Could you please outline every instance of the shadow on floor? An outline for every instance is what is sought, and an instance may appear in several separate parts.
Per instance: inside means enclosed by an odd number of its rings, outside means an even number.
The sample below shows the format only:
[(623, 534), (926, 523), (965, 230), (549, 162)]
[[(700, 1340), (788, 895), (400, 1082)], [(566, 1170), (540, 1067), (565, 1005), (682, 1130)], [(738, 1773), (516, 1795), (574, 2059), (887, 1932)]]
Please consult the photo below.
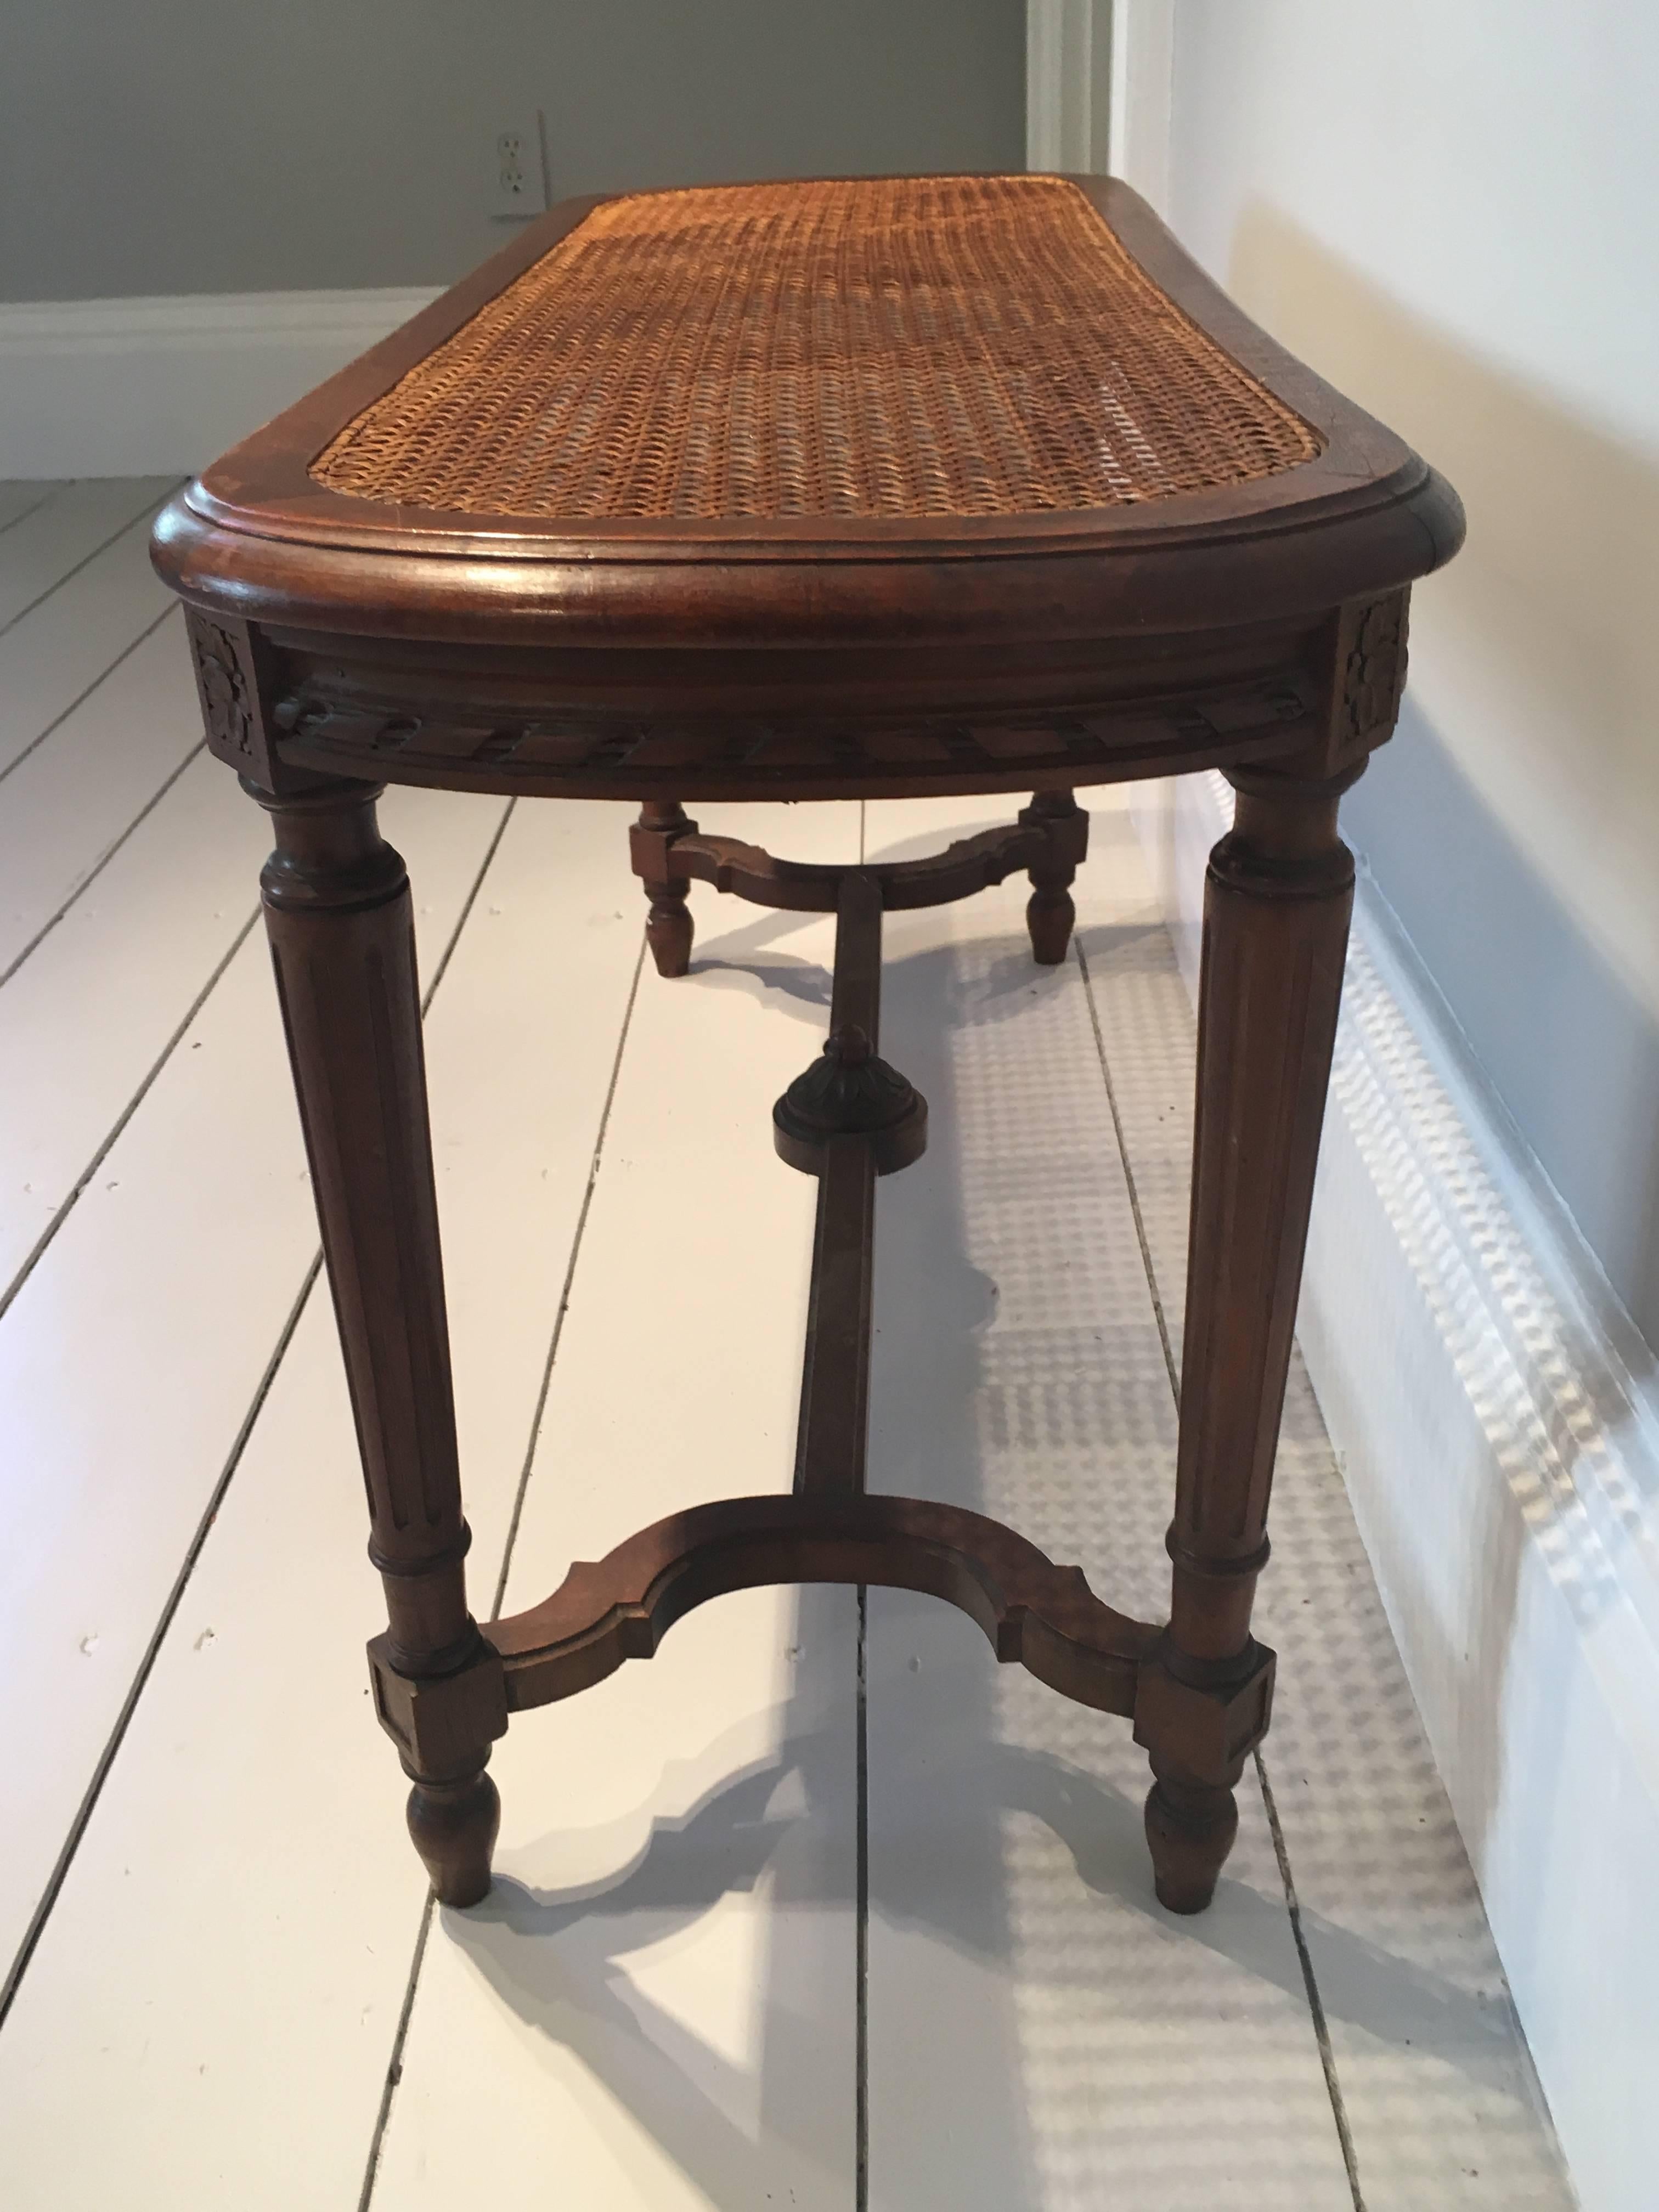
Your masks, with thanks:
[[(645, 1844), (602, 1884), (544, 1892), (502, 1875), (483, 1907), (446, 1918), (447, 1930), (505, 2005), (577, 2057), (715, 2203), (749, 2204), (798, 2156), (800, 2203), (836, 2201), (836, 2179), (815, 2166), (802, 2099), (842, 2075), (821, 2057), (826, 2021), (844, 2022), (852, 1946), (802, 1932), (825, 1913), (848, 1918), (849, 1897), (825, 1887), (814, 1832), (846, 1817), (846, 1707), (857, 1694), (825, 1610), (845, 1598), (811, 1589), (799, 1594), (798, 1693), (778, 1711), (778, 1754), (714, 1779), (685, 1817), (656, 1821)], [(946, 2023), (905, 2058), (924, 2154), (959, 2185), (927, 2200), (1036, 2206), (1047, 2201), (1023, 2078), (1022, 2021), (1006, 1964), (1016, 1954), (1006, 1863), (1010, 1815), (1037, 1821), (1060, 1842), (1086, 1890), (1180, 1955), (1198, 1946), (1304, 2002), (1281, 1898), (1226, 1877), (1210, 1914), (1177, 1922), (1154, 1901), (1136, 1796), (1055, 1753), (1008, 1741), (995, 1662), (965, 1622), (946, 1620), (927, 1600), (878, 1592), (883, 1632), (867, 1641), (871, 1949), (890, 1961), (872, 1986), (902, 2021), (925, 2016), (933, 1990), (899, 1988), (906, 1953), (886, 1938), (910, 1931), (981, 1967), (972, 2022)], [(1062, 1164), (1023, 1153), (979, 1112), (975, 1140), (957, 1090), (974, 1053), (993, 1050), (1009, 1073), (1001, 1109), (1018, 1117), (1024, 1082), (1045, 1086), (1041, 1009), (1066, 980), (1035, 972), (1017, 939), (996, 938), (968, 960), (952, 948), (908, 948), (893, 928), (882, 1048), (931, 1099), (930, 1154), (882, 1189), (872, 1383), (872, 1487), (934, 1496), (991, 1512), (980, 1410), (988, 1395), (988, 1334), (1003, 1303), (1003, 1285), (969, 1258), (973, 1209), (1029, 1206), (1030, 1226), (1001, 1273), (1042, 1275), (1055, 1263), (1045, 1225), (1073, 1202)], [(769, 1954), (759, 1978), (760, 2112), (735, 2063), (646, 1996), (629, 1975), (628, 1956), (688, 1930), (729, 1895), (764, 1885), (769, 1890)], [(1505, 2084), (1510, 2061), (1505, 2024), (1460, 1990), (1315, 1917), (1327, 2011), (1390, 2045), (1436, 2053), (1470, 2078)], [(820, 1027), (830, 994), (826, 972), (777, 949), (798, 921), (771, 914), (713, 939), (692, 969), (700, 988), (750, 990), (787, 1018)], [(1036, 1424), (1076, 1392), (1079, 1332), (1060, 1296), (1053, 1328), (1024, 1326), (1017, 1357)], [(883, 2039), (895, 2031), (872, 2014), (871, 2081), (890, 2094)], [(914, 1651), (926, 1644), (944, 1656), (915, 1694)], [(927, 1818), (910, 1832), (895, 1800), (925, 1794)], [(1149, 1387), (1168, 1396), (1158, 1354)], [(698, 1763), (718, 1773), (718, 1741)], [(949, 1837), (948, 1868), (929, 1840)]]
[[(447, 1931), (504, 2003), (540, 2033), (568, 2049), (716, 2204), (749, 2204), (811, 2144), (801, 2100), (822, 2070), (823, 2020), (844, 2018), (844, 1995), (797, 1978), (788, 1917), (847, 1910), (845, 1896), (790, 1894), (789, 1858), (843, 1773), (842, 1728), (791, 1733), (775, 1759), (747, 1766), (716, 1784), (684, 1819), (655, 1823), (646, 1846), (609, 1886), (548, 1893), (501, 1875), (489, 1900), (469, 1915), (446, 1914)], [(933, 1796), (933, 1825), (956, 1828), (988, 1877), (976, 1886), (960, 1880), (965, 1855), (954, 1850), (948, 1885), (920, 1863), (890, 1858), (878, 1916), (885, 1928), (915, 1932), (993, 1968), (1006, 1963), (1012, 1948), (1003, 1902), (1000, 1842), (1010, 1812), (1035, 1817), (1062, 1842), (1090, 1893), (1139, 1918), (1171, 1947), (1204, 1946), (1300, 2002), (1301, 1984), (1284, 1940), (1282, 1904), (1225, 1876), (1210, 1914), (1176, 1923), (1155, 1904), (1147, 1875), (1138, 1801), (1059, 1758), (1003, 1741), (984, 1726), (994, 1663), (987, 1652), (980, 1699), (962, 1698), (966, 1668), (952, 1668), (953, 1714), (944, 1757), (934, 1730), (888, 1749), (912, 1753)], [(771, 1882), (775, 1909), (764, 1990), (762, 2069), (782, 2094), (763, 2097), (754, 2133), (732, 2115), (750, 2104), (731, 2060), (641, 1994), (628, 1975), (628, 1956), (691, 1928), (731, 1893)], [(1473, 2084), (1506, 2090), (1514, 2063), (1504, 2024), (1468, 1996), (1315, 1915), (1308, 1930), (1320, 1942), (1326, 2010), (1387, 2045), (1437, 2057)], [(988, 2063), (944, 2086), (962, 2120), (953, 2142), (924, 2143), (924, 2156), (973, 2179), (973, 2193), (926, 2200), (1035, 2207), (1047, 2202), (1027, 2134), (1012, 2012), (1006, 2021), (975, 2017), (971, 2039)], [(798, 2202), (829, 2201), (833, 2175), (799, 2177)], [(1000, 2094), (984, 2094), (999, 2058), (1009, 2065)], [(945, 2023), (939, 2038), (955, 2055), (961, 2039)], [(907, 2072), (920, 2077), (928, 2063), (913, 2054)]]

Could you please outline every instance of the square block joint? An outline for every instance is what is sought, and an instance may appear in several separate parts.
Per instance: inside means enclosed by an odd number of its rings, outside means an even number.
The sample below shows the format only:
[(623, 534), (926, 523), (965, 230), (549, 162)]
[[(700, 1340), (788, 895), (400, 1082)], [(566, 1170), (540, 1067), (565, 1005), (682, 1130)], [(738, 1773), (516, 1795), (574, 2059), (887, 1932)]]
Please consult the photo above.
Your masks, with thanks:
[(671, 887), (684, 891), (691, 878), (674, 872), (672, 857), (673, 845), (678, 839), (696, 834), (697, 823), (688, 820), (672, 829), (664, 829), (637, 822), (629, 826), (630, 863), (633, 873), (650, 890)]
[(1266, 1737), (1270, 1720), (1276, 1656), (1267, 1645), (1251, 1644), (1248, 1671), (1220, 1684), (1201, 1685), (1183, 1680), (1170, 1671), (1162, 1640), (1140, 1666), (1133, 1716), (1133, 1739), (1163, 1761), (1195, 1780), (1231, 1786), (1244, 1758)]
[(482, 1749), (506, 1732), (508, 1718), (504, 1668), (499, 1654), (483, 1640), (474, 1660), (453, 1673), (434, 1677), (414, 1677), (400, 1672), (392, 1662), (390, 1638), (382, 1633), (368, 1644), (373, 1692), (377, 1717), (410, 1771), (434, 1778), (476, 1765)]

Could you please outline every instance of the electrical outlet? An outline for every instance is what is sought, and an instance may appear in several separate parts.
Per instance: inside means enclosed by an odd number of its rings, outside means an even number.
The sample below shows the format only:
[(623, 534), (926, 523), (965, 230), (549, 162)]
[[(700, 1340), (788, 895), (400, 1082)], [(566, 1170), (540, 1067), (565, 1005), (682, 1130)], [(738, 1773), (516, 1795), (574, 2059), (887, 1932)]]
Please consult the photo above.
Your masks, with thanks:
[(544, 211), (549, 204), (542, 113), (535, 110), (499, 127), (494, 136), (489, 175), (488, 211), (494, 218), (526, 218)]

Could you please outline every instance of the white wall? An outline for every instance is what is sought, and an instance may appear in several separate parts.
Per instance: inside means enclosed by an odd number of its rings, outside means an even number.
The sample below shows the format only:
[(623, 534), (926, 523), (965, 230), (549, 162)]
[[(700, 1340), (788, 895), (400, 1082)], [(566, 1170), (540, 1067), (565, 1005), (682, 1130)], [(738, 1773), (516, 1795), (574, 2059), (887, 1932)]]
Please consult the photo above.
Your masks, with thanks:
[(1277, 336), (1397, 428), (1454, 480), (1470, 514), (1466, 551), (1413, 601), (1411, 707), (1403, 732), (1345, 810), (1352, 833), (1508, 1105), (1652, 1344), (1659, 1339), (1659, 698), (1648, 663), (1659, 551), (1659, 14), (1650, 0), (1396, 0), (1385, 12), (1358, 0), (1179, 0), (1172, 111), (1170, 219), (1185, 242)]
[[(1648, 2212), (1659, 2166), (1659, 1919), (1651, 1877), (1659, 1848), (1659, 724), (1645, 664), (1659, 557), (1659, 9), (1632, 0), (1175, 0), (1164, 210), (1187, 245), (1274, 334), (1402, 433), (1453, 479), (1470, 513), (1466, 551), (1413, 594), (1411, 679), (1399, 734), (1343, 807), (1364, 868), (1300, 1322), (1303, 1344), (1587, 2212)], [(1164, 905), (1190, 957), (1205, 848), (1224, 815), (1206, 779), (1150, 788), (1142, 813)], [(1158, 87), (1139, 109), (1139, 183), (1157, 179)], [(1129, 27), (1164, 0), (1117, 0)]]

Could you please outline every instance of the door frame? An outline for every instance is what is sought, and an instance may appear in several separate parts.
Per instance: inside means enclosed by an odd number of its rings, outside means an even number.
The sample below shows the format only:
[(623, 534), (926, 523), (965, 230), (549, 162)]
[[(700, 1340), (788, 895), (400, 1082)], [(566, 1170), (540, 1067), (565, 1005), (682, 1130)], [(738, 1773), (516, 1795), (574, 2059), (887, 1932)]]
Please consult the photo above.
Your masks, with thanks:
[(1027, 167), (1030, 170), (1104, 173), (1122, 176), (1162, 213), (1167, 213), (1171, 84), (1175, 32), (1175, 0), (1026, 0)]

